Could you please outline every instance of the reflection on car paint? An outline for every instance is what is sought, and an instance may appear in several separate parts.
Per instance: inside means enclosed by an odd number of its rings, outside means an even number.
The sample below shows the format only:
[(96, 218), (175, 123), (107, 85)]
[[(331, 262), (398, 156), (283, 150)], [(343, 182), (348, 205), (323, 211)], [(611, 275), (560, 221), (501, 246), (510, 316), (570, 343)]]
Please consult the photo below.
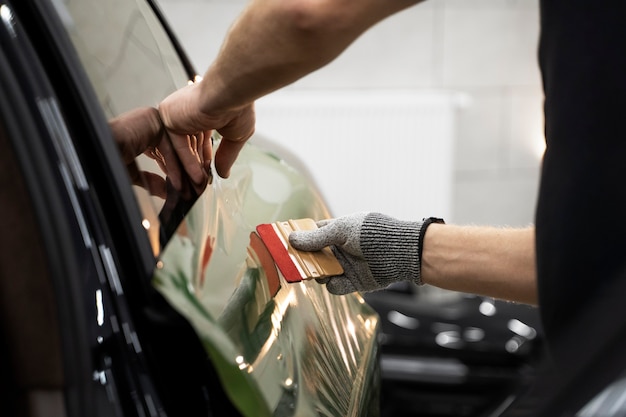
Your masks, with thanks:
[[(178, 311), (187, 317), (201, 338), (217, 369), (232, 400), (245, 415), (304, 416), (377, 415), (377, 341), (378, 317), (359, 295), (333, 296), (313, 280), (289, 284), (250, 237), (256, 225), (291, 218), (310, 217), (316, 219), (328, 217), (325, 206), (298, 173), (274, 157), (248, 146), (241, 154), (227, 181), (217, 178), (200, 197), (163, 252), (159, 269), (155, 276), (155, 285)], [(255, 183), (259, 178), (272, 178), (282, 184), (278, 193), (271, 183)]]

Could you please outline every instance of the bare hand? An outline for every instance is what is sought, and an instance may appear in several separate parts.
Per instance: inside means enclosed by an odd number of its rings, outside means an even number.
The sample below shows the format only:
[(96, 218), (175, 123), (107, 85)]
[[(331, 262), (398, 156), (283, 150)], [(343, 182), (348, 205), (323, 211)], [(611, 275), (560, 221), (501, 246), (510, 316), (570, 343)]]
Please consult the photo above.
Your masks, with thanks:
[[(255, 120), (254, 105), (253, 103), (237, 109), (213, 111), (207, 109), (207, 103), (211, 100), (202, 96), (202, 82), (198, 82), (176, 91), (162, 101), (159, 106), (159, 113), (168, 132), (174, 143), (176, 152), (179, 152), (185, 148), (185, 138), (191, 135), (202, 135), (206, 138), (210, 137), (213, 130), (217, 131), (222, 137), (220, 144), (215, 154), (215, 167), (218, 174), (224, 178), (228, 177), (232, 166), (244, 145), (254, 132)], [(210, 141), (205, 141), (202, 150), (205, 163), (204, 169), (209, 172), (212, 152)], [(182, 156), (181, 160), (185, 163)]]
[[(135, 158), (142, 153), (155, 160), (176, 190), (181, 191), (187, 187), (183, 182), (183, 167), (194, 183), (195, 192), (199, 193), (206, 187), (209, 177), (203, 169), (203, 161), (202, 156), (197, 150), (204, 145), (205, 139), (203, 135), (198, 138), (190, 138), (184, 151), (175, 149), (162, 123), (157, 109), (148, 107), (134, 109), (108, 121), (124, 162), (128, 168), (133, 184), (147, 187), (152, 194), (165, 198), (166, 194), (166, 186), (165, 179), (153, 173), (146, 172), (140, 173), (134, 163)], [(178, 157), (182, 154), (186, 156), (184, 160)], [(210, 138), (206, 141), (210, 144)]]

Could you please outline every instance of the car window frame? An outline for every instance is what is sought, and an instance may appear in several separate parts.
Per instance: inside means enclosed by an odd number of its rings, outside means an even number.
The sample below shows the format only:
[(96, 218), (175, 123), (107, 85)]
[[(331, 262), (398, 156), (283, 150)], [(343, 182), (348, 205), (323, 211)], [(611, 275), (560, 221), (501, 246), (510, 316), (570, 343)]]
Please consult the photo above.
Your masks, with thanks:
[[(153, 348), (139, 351), (119, 338), (124, 336), (120, 332), (115, 336), (122, 345), (114, 348), (128, 356), (124, 364), (132, 369), (118, 370), (129, 378), (123, 382), (126, 398), (122, 398), (120, 406), (127, 410), (139, 407), (149, 414), (151, 410), (172, 410), (171, 405), (177, 401), (185, 403), (177, 409), (186, 412), (187, 408), (228, 407), (230, 403), (225, 396), (198, 337), (187, 321), (168, 304), (152, 284), (152, 275), (157, 263), (141, 222), (142, 216), (125, 167), (121, 160), (104, 113), (72, 44), (52, 5), (47, 0), (21, 0), (12, 5), (13, 0), (3, 0), (14, 9), (17, 17), (28, 17), (24, 30), (27, 38), (38, 40), (27, 45), (37, 65), (21, 67), (31, 76), (28, 83), (47, 83), (48, 92), (58, 103), (63, 115), (71, 114), (72, 118), (64, 117), (71, 135), (84, 137), (89, 142), (91, 161), (102, 170), (97, 178), (90, 174), (92, 189), (98, 189), (99, 195), (87, 190), (83, 197), (94, 204), (89, 204), (89, 217), (97, 220), (90, 223), (95, 234), (94, 239), (111, 249), (111, 261), (119, 273), (118, 277), (124, 292), (107, 297), (105, 293), (105, 301), (117, 306), (116, 313), (127, 317), (120, 322), (129, 324), (140, 340)], [(83, 286), (87, 277), (97, 280), (97, 274), (83, 270), (70, 273), (54, 273), (54, 279), (69, 288), (61, 289), (56, 293), (60, 304), (68, 309), (68, 313), (62, 315), (61, 322), (72, 322), (74, 331), (63, 334), (64, 346), (75, 347), (65, 352), (64, 363), (69, 367), (67, 372), (81, 379), (81, 383), (72, 384), (66, 392), (73, 415), (91, 415), (95, 396), (90, 389), (93, 385), (94, 365), (93, 360), (94, 346), (90, 345), (91, 336), (83, 308), (93, 309), (91, 298), (85, 299)], [(172, 353), (159, 350), (158, 337), (170, 338), (180, 343), (188, 354), (179, 361), (173, 360), (170, 367), (163, 366), (162, 355)], [(166, 367), (168, 372), (183, 372), (192, 370), (196, 392), (171, 392), (183, 395), (177, 399), (167, 392), (174, 382), (182, 391), (187, 386), (163, 372)], [(48, 180), (54, 177), (33, 169), (29, 174), (32, 181)], [(65, 260), (64, 265), (70, 269), (90, 256)], [(51, 239), (46, 249), (56, 249), (54, 237), (64, 234), (48, 233)], [(50, 213), (44, 209), (41, 223), (51, 226), (51, 222), (46, 222)], [(49, 155), (42, 154), (40, 160), (51, 163)], [(171, 370), (182, 361), (184, 365), (180, 370)], [(212, 395), (211, 404), (206, 404), (208, 393)], [(98, 274), (103, 272), (102, 264), (96, 267)], [(45, 191), (54, 193), (54, 187)], [(103, 228), (98, 222), (104, 219)], [(190, 397), (196, 402), (190, 404)], [(179, 357), (183, 352), (175, 352)]]

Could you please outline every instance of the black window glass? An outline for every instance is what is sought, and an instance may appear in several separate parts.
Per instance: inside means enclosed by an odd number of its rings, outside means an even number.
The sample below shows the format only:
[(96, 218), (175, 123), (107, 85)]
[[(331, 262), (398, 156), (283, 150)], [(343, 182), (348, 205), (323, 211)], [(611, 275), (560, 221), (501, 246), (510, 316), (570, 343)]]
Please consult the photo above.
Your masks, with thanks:
[[(55, 7), (64, 24), (90, 80), (107, 118), (112, 119), (138, 108), (155, 106), (171, 92), (189, 83), (189, 76), (175, 48), (158, 18), (148, 3), (144, 1), (106, 0), (54, 0)], [(155, 196), (143, 175), (144, 184), (133, 187), (143, 214), (143, 226), (147, 230), (154, 252), (158, 254), (164, 234), (172, 234), (163, 230), (174, 227), (181, 214), (168, 225), (177, 204), (165, 204), (165, 198)], [(157, 175), (164, 181), (166, 176), (154, 160), (142, 154), (135, 159), (137, 170), (153, 177)]]

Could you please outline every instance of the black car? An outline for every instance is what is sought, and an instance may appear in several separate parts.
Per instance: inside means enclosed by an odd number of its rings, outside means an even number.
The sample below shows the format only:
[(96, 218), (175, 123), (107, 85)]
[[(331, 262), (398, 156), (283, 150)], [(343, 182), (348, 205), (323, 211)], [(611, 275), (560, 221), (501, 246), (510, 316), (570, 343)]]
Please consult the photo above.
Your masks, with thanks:
[[(543, 364), (543, 337), (536, 309), (475, 296), (404, 284), (366, 295), (332, 296), (314, 281), (286, 283), (254, 233), (255, 225), (293, 218), (322, 218), (331, 216), (314, 185), (280, 155), (280, 150), (257, 138), (247, 145), (227, 181), (216, 177), (202, 194), (174, 190), (159, 166), (143, 154), (130, 164), (123, 163), (109, 124), (111, 119), (144, 106), (155, 106), (164, 96), (194, 80), (197, 75), (155, 4), (149, 0), (1, 0), (0, 5), (0, 181), (0, 217), (4, 222), (0, 240), (0, 404), (2, 415), (36, 417), (51, 416), (429, 416), (572, 415), (621, 372), (622, 320), (606, 321), (607, 311), (621, 312), (619, 300), (596, 304), (587, 321), (572, 329), (564, 343), (587, 343), (589, 356), (565, 356), (568, 380), (558, 376)], [(622, 415), (620, 379), (578, 415)], [(155, 195), (147, 179), (163, 182), (167, 194)], [(579, 339), (592, 328), (594, 339)]]
[(383, 291), (365, 294), (365, 300), (380, 314), (381, 334), (382, 413), (386, 416), (499, 416), (517, 397), (533, 383), (537, 365), (542, 360), (543, 346), (543, 334), (537, 308), (474, 295), (449, 291), (427, 286), (420, 287), (407, 283), (399, 283)]

